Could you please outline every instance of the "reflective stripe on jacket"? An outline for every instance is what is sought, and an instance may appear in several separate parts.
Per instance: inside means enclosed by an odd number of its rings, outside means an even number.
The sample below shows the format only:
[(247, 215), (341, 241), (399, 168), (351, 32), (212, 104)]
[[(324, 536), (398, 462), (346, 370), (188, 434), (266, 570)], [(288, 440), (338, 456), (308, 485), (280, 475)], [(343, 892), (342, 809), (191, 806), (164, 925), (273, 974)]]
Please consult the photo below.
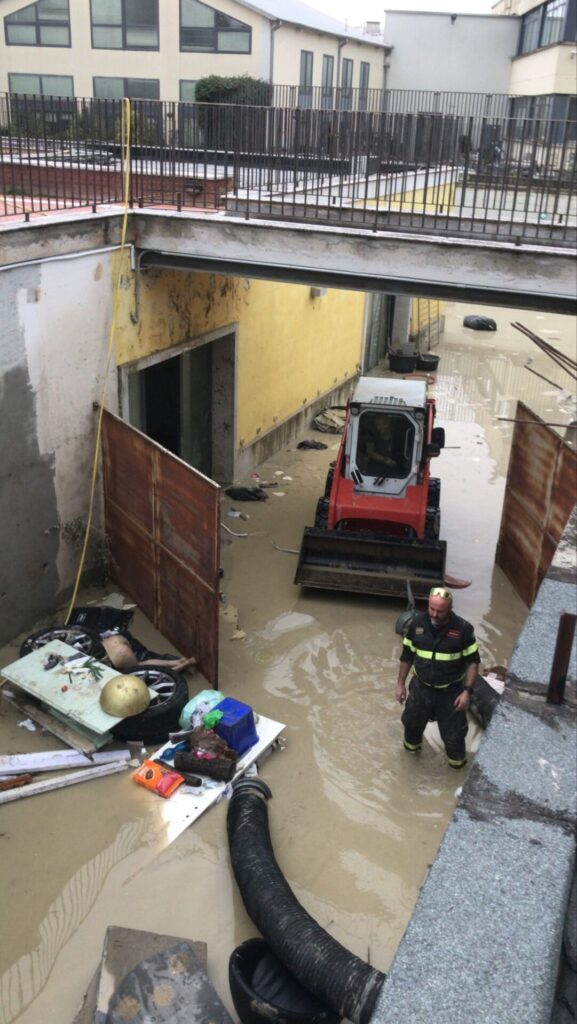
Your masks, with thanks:
[(447, 622), (441, 627), (435, 630), (427, 613), (422, 613), (413, 617), (403, 640), (403, 648), (400, 661), (412, 663), (418, 679), (426, 685), (441, 689), (464, 680), (469, 663), (479, 663), (478, 646), (472, 625), (452, 612)]

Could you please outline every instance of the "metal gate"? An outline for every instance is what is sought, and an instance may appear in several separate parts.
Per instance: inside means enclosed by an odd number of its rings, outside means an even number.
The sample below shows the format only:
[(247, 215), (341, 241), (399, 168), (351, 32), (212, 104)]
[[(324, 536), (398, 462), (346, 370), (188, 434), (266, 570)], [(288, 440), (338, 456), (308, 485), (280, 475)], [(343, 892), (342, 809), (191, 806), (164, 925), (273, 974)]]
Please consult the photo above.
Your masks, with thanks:
[(114, 415), (105, 411), (103, 421), (103, 466), (105, 523), (110, 578), (128, 594), (154, 625), (183, 655), (196, 657), (200, 671), (213, 687), (218, 685), (219, 547), (220, 487)]
[(550, 565), (575, 502), (577, 490), (577, 453), (523, 403), (518, 401), (496, 558), (496, 562), (503, 570), (524, 602), (531, 608), (540, 584)]

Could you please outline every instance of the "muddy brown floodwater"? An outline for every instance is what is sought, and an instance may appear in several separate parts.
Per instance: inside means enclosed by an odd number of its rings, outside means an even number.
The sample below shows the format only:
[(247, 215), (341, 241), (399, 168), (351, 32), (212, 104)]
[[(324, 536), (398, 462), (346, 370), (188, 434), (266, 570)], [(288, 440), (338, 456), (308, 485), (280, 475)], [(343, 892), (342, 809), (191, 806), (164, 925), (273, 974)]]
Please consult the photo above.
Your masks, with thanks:
[[(389, 967), (452, 812), (462, 777), (447, 767), (444, 758), (426, 745), (418, 760), (402, 751), (399, 709), (393, 698), (400, 644), (393, 625), (403, 605), (396, 601), (301, 591), (292, 584), (297, 558), (272, 547), (299, 548), (303, 526), (311, 524), (329, 463), (335, 456), (339, 438), (307, 431), (306, 436), (327, 441), (327, 451), (282, 451), (258, 470), (262, 478), (277, 482), (266, 503), (239, 504), (223, 497), (223, 523), (250, 536), (238, 539), (222, 531), (223, 611), (220, 652), (221, 689), (285, 725), (286, 749), (274, 751), (260, 772), (273, 791), (268, 811), (272, 838), (279, 865), (305, 908), (341, 943), (383, 971)], [(106, 926), (112, 924), (206, 941), (210, 979), (232, 1013), (226, 970), (232, 948), (256, 932), (245, 912), (229, 868), (225, 800), (184, 831), (167, 802), (134, 785), (126, 773), (3, 806), (0, 830), (3, 911), (0, 969), (0, 1021), (4, 1024), (69, 1024), (100, 958)], [(484, 667), (508, 661), (527, 610), (494, 562), (512, 426), (496, 417), (512, 417), (518, 396), (546, 420), (566, 423), (576, 414), (570, 397), (523, 368), (529, 357), (533, 368), (568, 388), (571, 381), (530, 342), (508, 325), (518, 319), (570, 354), (574, 349), (574, 322), (559, 316), (449, 305), (435, 386), (439, 424), (445, 426), (447, 446), (435, 468), (442, 480), (442, 536), (448, 540), (448, 572), (474, 580), (471, 588), (457, 593), (456, 610), (475, 623)], [(0, 703), (0, 748), (3, 753), (59, 748), (58, 740), (19, 728), (14, 713)], [(497, 334), (463, 330), (463, 314), (484, 311), (498, 320)], [(151, 647), (167, 650), (166, 643), (137, 612), (132, 632)], [(17, 641), (1, 652), (3, 665), (17, 657)], [(248, 513), (248, 522), (226, 516), (231, 506)], [(202, 687), (202, 679), (190, 677), (191, 693)], [(237, 626), (247, 634), (243, 640), (230, 639)], [(93, 590), (82, 595), (82, 603), (100, 596)]]

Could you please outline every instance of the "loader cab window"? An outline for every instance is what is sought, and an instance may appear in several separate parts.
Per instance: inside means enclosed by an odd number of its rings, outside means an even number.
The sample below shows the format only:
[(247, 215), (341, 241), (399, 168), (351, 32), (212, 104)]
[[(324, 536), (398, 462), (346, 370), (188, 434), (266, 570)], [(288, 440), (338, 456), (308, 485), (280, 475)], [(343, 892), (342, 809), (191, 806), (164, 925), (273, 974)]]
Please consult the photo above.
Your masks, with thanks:
[(411, 471), (415, 432), (414, 424), (406, 417), (401, 414), (368, 411), (361, 414), (359, 423), (356, 462), (357, 467), (364, 476), (385, 477), (403, 479), (408, 477)]

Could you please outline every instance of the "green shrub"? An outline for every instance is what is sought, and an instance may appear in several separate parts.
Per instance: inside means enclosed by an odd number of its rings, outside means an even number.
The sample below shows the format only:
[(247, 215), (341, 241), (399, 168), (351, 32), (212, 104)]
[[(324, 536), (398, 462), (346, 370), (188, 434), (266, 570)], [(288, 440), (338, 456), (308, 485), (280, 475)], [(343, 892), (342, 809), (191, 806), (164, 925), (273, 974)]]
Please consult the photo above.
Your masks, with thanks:
[(264, 80), (245, 75), (228, 77), (211, 75), (197, 81), (195, 93), (195, 98), (198, 103), (231, 104), (236, 104), (260, 106), (270, 106), (272, 97), (272, 85)]

